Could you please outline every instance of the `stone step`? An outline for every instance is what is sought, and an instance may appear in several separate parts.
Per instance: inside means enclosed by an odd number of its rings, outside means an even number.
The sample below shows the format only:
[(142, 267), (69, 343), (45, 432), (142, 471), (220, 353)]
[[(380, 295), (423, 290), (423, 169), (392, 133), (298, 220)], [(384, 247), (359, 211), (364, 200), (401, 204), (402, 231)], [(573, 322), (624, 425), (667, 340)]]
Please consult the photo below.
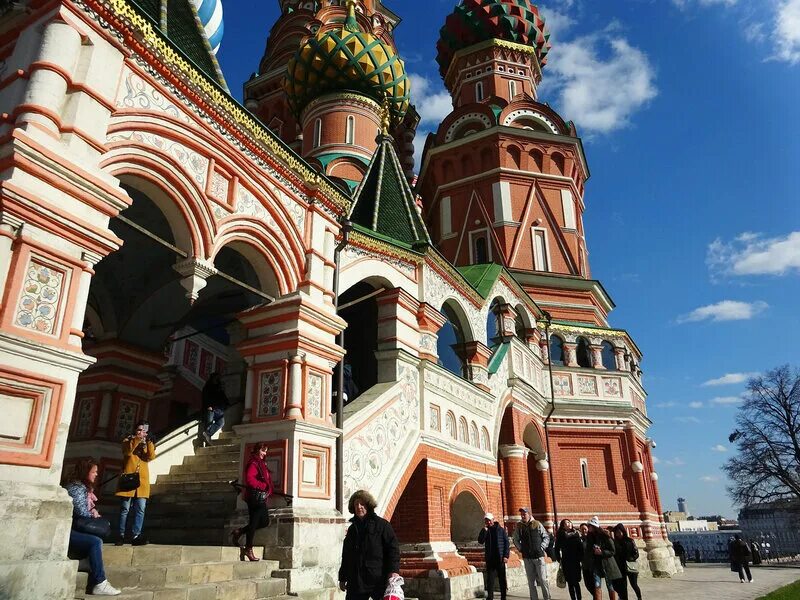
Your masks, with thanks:
[(174, 466), (207, 466), (215, 465), (226, 466), (234, 466), (238, 468), (240, 461), (240, 456), (238, 452), (234, 452), (213, 454), (201, 455), (192, 455), (184, 457), (182, 464)]
[(199, 528), (195, 522), (195, 526), (189, 526), (183, 527), (181, 523), (174, 527), (162, 527), (150, 529), (144, 532), (150, 542), (155, 544), (178, 543), (188, 545), (222, 545), (229, 542), (228, 534), (225, 530), (223, 525), (207, 528), (204, 526)]
[[(103, 547), (104, 565), (118, 567), (130, 566), (134, 567), (184, 565), (217, 562), (235, 562), (239, 560), (239, 549), (231, 546), (165, 545), (152, 544), (145, 546), (116, 546), (106, 543)], [(263, 554), (263, 548), (256, 548), (256, 555)]]
[[(178, 565), (156, 566), (106, 566), (106, 576), (116, 588), (161, 589), (178, 585), (215, 583), (234, 580), (251, 579), (266, 579), (277, 569), (278, 561), (238, 562), (218, 562)], [(276, 581), (286, 581), (280, 578)]]
[[(240, 580), (216, 583), (183, 585), (160, 589), (151, 589), (140, 588), (121, 589), (122, 593), (115, 597), (119, 600), (298, 600), (285, 594), (285, 581), (270, 579), (262, 580)], [(76, 589), (76, 598), (83, 599), (90, 599), (94, 597), (85, 593), (85, 588)]]
[(205, 447), (197, 448), (196, 453), (197, 456), (202, 456), (236, 453), (238, 456), (240, 449), (240, 443), (221, 443), (215, 442), (210, 445)]
[(194, 482), (200, 482), (217, 483), (222, 482), (226, 483), (232, 479), (239, 477), (238, 468), (221, 469), (207, 470), (198, 468), (196, 469), (189, 466), (182, 466), (182, 472), (173, 472), (171, 468), (171, 473), (158, 476), (156, 482), (159, 484), (168, 482), (173, 483), (185, 482), (189, 483)]
[(232, 431), (221, 431), (219, 434), (218, 440), (229, 441), (234, 441), (239, 442), (241, 438), (236, 432)]
[(173, 482), (168, 479), (164, 481), (151, 485), (151, 493), (153, 496), (164, 493), (177, 493), (198, 492), (206, 494), (212, 494), (216, 492), (228, 492), (233, 495), (234, 491), (227, 481), (205, 482)]

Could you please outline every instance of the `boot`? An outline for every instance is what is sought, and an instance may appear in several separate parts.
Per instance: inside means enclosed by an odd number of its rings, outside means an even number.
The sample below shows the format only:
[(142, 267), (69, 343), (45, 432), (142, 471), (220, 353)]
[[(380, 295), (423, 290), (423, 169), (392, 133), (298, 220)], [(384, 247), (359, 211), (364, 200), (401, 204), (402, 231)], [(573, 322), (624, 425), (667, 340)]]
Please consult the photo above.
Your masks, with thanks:
[(593, 596), (593, 600), (603, 600), (602, 593), (602, 587), (598, 587), (600, 588), (595, 588)]
[(617, 600), (617, 595), (616, 591), (611, 590), (610, 592), (609, 590), (609, 600)]
[(240, 529), (237, 528), (232, 531), (230, 535), (230, 538), (233, 546), (240, 546), (240, 545), (239, 541), (242, 534)]
[[(243, 554), (249, 561), (254, 562), (261, 560), (253, 554), (253, 548), (250, 546), (243, 549)], [(244, 560), (243, 558), (240, 560)]]

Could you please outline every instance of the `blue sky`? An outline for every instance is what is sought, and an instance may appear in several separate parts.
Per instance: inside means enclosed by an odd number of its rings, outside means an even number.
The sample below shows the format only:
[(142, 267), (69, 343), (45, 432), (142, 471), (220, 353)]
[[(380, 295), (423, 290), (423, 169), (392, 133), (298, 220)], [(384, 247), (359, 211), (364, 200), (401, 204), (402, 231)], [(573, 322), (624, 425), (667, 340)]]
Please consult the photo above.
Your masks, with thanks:
[[(675, 509), (677, 496), (686, 496), (693, 514), (733, 514), (720, 467), (733, 450), (727, 442), (746, 375), (800, 360), (790, 341), (800, 338), (800, 319), (797, 314), (800, 276), (800, 0), (607, 0), (564, 0), (541, 5), (553, 33), (553, 47), (539, 96), (575, 122), (584, 140), (592, 177), (587, 186), (585, 223), (594, 277), (601, 279), (619, 307), (611, 314), (611, 325), (628, 329), (644, 352), (645, 378), (664, 509)], [(432, 130), (451, 108), (434, 63), (437, 32), (456, 0), (386, 1), (403, 19), (395, 37), (413, 80), (412, 99), (422, 112), (421, 132)], [(242, 84), (258, 66), (270, 28), (278, 16), (278, 1), (225, 1), (225, 37), (218, 57), (233, 94), (241, 99)]]

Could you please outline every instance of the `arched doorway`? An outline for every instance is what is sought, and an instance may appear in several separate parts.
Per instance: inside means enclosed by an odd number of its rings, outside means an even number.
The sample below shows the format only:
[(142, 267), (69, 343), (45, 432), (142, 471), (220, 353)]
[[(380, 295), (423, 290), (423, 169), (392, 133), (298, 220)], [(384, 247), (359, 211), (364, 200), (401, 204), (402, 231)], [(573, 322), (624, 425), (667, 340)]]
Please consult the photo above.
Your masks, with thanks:
[[(95, 357), (96, 363), (79, 376), (74, 411), (63, 467), (66, 475), (76, 457), (93, 456), (100, 460), (101, 480), (106, 481), (122, 466), (118, 443), (140, 418), (149, 420), (151, 433), (157, 438), (202, 416), (201, 405), (202, 389), (211, 373), (219, 371), (231, 406), (226, 417), (226, 428), (240, 422), (244, 402), (246, 367), (235, 347), (241, 336), (237, 314), (248, 308), (268, 302), (278, 293), (277, 279), (266, 259), (255, 247), (238, 240), (216, 251), (213, 261), (195, 257), (201, 235), (165, 193), (149, 183), (126, 176), (123, 186), (133, 203), (108, 225), (124, 244), (97, 264), (90, 286), (83, 332), (83, 352)], [(202, 272), (195, 263), (202, 263)]]
[(450, 534), (452, 542), (461, 550), (466, 546), (473, 547), (477, 545), (477, 537), (483, 522), (484, 510), (474, 495), (468, 491), (462, 491), (451, 504), (450, 513)]
[(527, 463), (532, 515), (538, 520), (545, 522), (549, 520), (548, 512), (550, 505), (550, 500), (547, 496), (549, 489), (546, 480), (549, 475), (549, 467), (545, 441), (536, 425), (529, 423), (523, 433), (523, 442), (528, 451)]

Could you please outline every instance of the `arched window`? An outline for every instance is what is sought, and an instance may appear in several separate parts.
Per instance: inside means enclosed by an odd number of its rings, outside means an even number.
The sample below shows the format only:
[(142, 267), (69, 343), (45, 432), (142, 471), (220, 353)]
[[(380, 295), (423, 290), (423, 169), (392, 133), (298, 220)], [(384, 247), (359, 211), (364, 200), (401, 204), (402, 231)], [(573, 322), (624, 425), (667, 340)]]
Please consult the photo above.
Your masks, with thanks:
[(565, 175), (565, 160), (564, 156), (559, 153), (554, 153), (552, 156), (552, 162), (554, 166), (557, 173), (561, 175)]
[(516, 169), (521, 169), (521, 153), (520, 149), (516, 146), (510, 146), (508, 149), (508, 153), (511, 159), (511, 166)]
[(528, 341), (527, 336), (527, 328), (524, 316), (521, 308), (517, 307), (515, 310), (515, 336), (521, 341), (527, 344)]
[(458, 440), (464, 443), (468, 443), (468, 427), (466, 419), (462, 416), (459, 420), (458, 436)]
[(321, 144), (321, 138), (322, 120), (318, 118), (315, 120), (314, 125), (312, 145), (313, 148), (318, 148)]
[(484, 427), (481, 431), (481, 449), (488, 451), (492, 450), (491, 449), (491, 445), (490, 438), (488, 430)]
[(446, 413), (445, 426), (445, 430), (450, 437), (457, 440), (456, 422), (454, 414), (451, 412)]
[(482, 82), (477, 82), (475, 88), (475, 96), (476, 102), (478, 102), (482, 101), (484, 97), (484, 93), (483, 84)]
[(564, 364), (564, 356), (563, 339), (557, 335), (550, 335), (550, 359), (552, 364), (563, 366)]
[(615, 351), (614, 347), (609, 341), (604, 341), (602, 344), (602, 363), (605, 369), (610, 370), (617, 370)]
[(346, 127), (345, 144), (354, 144), (355, 119), (354, 116), (351, 115), (347, 117)]
[(484, 264), (489, 262), (487, 241), (486, 236), (475, 237), (475, 264)]
[(577, 360), (578, 366), (586, 368), (592, 368), (592, 359), (589, 341), (584, 337), (579, 337), (577, 341)]
[(491, 303), (487, 317), (486, 327), (487, 331), (487, 344), (491, 349), (501, 341), (499, 336), (500, 330), (500, 325), (502, 301), (500, 298), (495, 298)]
[(469, 441), (471, 446), (479, 448), (478, 428), (475, 422), (472, 422), (470, 428), (470, 437)]
[(516, 95), (517, 94), (516, 89), (516, 81), (512, 80), (511, 79), (508, 83), (509, 91), (509, 99), (513, 99)]
[(538, 172), (542, 172), (543, 166), (543, 154), (539, 149), (531, 150), (529, 154), (532, 160), (532, 167)]
[(449, 371), (462, 377), (466, 377), (466, 365), (462, 358), (465, 339), (461, 320), (448, 302), (440, 309), (447, 320), (438, 333), (437, 350), (440, 365)]

